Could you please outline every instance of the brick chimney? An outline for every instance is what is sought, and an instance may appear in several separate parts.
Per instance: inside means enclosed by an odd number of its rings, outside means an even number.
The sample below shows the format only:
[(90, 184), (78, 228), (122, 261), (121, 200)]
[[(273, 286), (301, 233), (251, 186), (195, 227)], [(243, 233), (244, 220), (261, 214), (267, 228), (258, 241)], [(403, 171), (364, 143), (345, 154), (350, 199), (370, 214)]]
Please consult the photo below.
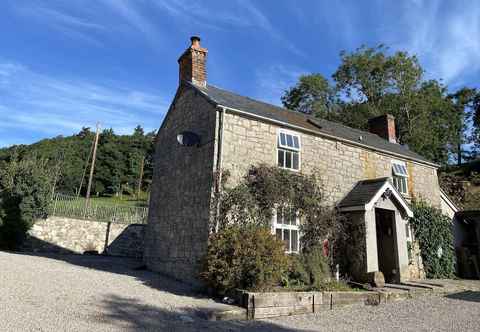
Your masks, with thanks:
[(179, 65), (179, 75), (180, 83), (183, 81), (187, 81), (199, 86), (204, 87), (206, 86), (206, 65), (207, 49), (200, 47), (200, 38), (197, 36), (193, 36), (190, 38), (191, 42), (191, 46), (185, 50), (183, 54), (179, 57), (178, 61)]
[(397, 143), (395, 125), (395, 118), (389, 114), (385, 114), (368, 120), (369, 130), (371, 133), (376, 134), (381, 137), (393, 143)]

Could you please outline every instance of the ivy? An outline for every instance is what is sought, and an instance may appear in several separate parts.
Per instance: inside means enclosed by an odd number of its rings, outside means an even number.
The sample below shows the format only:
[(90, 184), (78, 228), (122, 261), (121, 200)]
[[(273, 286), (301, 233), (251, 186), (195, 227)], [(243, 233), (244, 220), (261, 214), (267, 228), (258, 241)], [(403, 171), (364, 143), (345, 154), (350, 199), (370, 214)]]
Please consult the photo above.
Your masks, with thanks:
[(413, 228), (416, 240), (418, 241), (427, 278), (450, 278), (454, 276), (454, 271), (455, 257), (453, 243), (453, 237), (451, 220), (446, 216), (442, 214), (441, 210), (433, 207), (424, 202), (417, 202), (413, 204), (414, 217), (410, 218), (410, 223)]

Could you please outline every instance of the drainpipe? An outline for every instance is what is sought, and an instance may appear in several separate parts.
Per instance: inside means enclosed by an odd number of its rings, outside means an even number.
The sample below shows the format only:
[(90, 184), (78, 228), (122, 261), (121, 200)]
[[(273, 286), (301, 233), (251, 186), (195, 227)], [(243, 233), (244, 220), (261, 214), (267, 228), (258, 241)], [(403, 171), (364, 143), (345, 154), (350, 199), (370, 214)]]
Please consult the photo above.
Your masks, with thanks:
[(217, 161), (216, 166), (217, 179), (215, 187), (215, 193), (217, 197), (215, 216), (215, 233), (217, 233), (219, 226), (220, 204), (221, 203), (219, 198), (221, 190), (222, 177), (223, 157), (222, 159), (223, 153), (223, 147), (224, 125), (224, 120), (225, 108), (219, 106), (219, 116), (220, 114), (219, 121), (218, 139), (217, 152)]

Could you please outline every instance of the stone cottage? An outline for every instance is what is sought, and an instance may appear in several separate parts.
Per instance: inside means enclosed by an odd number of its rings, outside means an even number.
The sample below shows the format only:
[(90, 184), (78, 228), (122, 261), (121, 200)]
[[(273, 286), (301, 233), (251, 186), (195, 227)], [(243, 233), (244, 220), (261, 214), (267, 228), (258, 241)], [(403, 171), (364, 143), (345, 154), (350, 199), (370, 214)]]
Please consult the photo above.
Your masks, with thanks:
[[(407, 221), (412, 214), (409, 203), (412, 198), (422, 198), (434, 206), (441, 207), (441, 194), (437, 176), (437, 165), (396, 142), (394, 118), (388, 114), (369, 120), (370, 131), (366, 132), (292, 111), (233, 93), (207, 83), (206, 62), (208, 51), (200, 46), (200, 37), (191, 37), (191, 44), (178, 59), (180, 80), (177, 92), (157, 135), (154, 173), (145, 243), (144, 260), (149, 268), (188, 282), (195, 282), (199, 267), (199, 260), (206, 253), (211, 217), (210, 209), (215, 183), (214, 178), (224, 170), (230, 170), (229, 184), (233, 185), (243, 177), (251, 165), (263, 163), (296, 172), (318, 172), (324, 183), (329, 199), (355, 223), (361, 250), (356, 252), (353, 276), (358, 279), (368, 279), (375, 271), (382, 271), (387, 281), (393, 282), (422, 277), (422, 265), (417, 251), (413, 245), (409, 259), (408, 242), (412, 242), (412, 234)], [(298, 222), (286, 223), (280, 214), (276, 214), (272, 223), (272, 232), (285, 241), (287, 252), (298, 252), (301, 240), (298, 231)]]

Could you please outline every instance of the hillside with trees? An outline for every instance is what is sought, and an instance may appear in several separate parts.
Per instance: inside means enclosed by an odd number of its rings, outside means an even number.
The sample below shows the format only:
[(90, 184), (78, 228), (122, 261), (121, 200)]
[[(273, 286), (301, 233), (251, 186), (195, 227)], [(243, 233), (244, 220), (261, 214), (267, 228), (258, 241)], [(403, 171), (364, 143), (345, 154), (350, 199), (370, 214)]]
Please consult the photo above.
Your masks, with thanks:
[[(137, 194), (140, 179), (142, 192), (149, 191), (152, 175), (152, 163), (154, 132), (147, 133), (138, 125), (131, 135), (116, 135), (112, 129), (105, 129), (100, 133), (91, 193), (100, 196), (118, 196), (122, 194), (132, 195)], [(7, 148), (0, 149), (0, 163), (31, 158), (45, 161), (45, 166), (51, 169), (54, 179), (55, 192), (71, 195), (85, 195), (91, 162), (92, 148), (96, 133), (85, 127), (78, 134), (64, 137), (60, 136), (50, 139), (45, 139), (30, 145), (18, 145)]]

